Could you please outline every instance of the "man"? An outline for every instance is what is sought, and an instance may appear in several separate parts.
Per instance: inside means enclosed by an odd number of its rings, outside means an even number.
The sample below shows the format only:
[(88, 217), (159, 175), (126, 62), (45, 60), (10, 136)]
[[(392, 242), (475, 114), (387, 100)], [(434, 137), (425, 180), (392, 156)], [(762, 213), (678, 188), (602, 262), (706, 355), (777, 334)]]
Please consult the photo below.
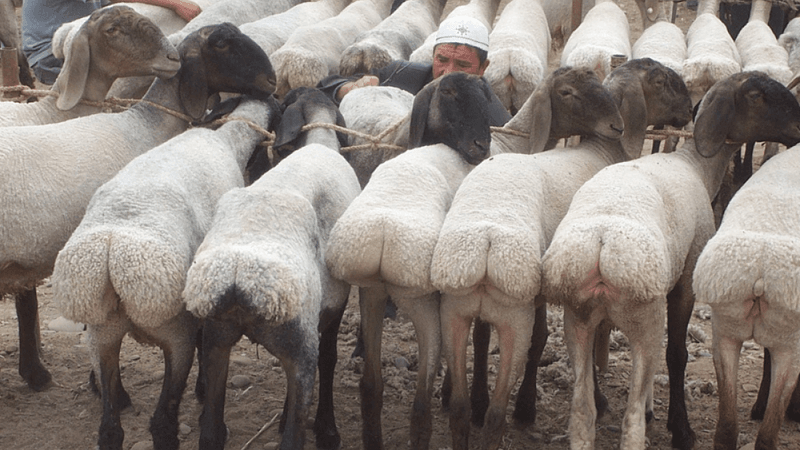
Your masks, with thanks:
[[(52, 85), (59, 73), (63, 62), (53, 55), (51, 45), (53, 34), (63, 24), (87, 16), (96, 10), (111, 3), (118, 3), (126, 0), (26, 0), (22, 4), (22, 28), (23, 50), (37, 80), (44, 84)], [(190, 0), (128, 0), (126, 1), (144, 3), (164, 7), (174, 11), (185, 20), (189, 21), (201, 12), (201, 8)]]
[[(440, 25), (436, 37), (432, 64), (416, 63), (401, 60), (395, 61), (371, 74), (360, 77), (344, 77), (337, 75), (332, 75), (321, 80), (317, 87), (324, 92), (338, 104), (345, 95), (354, 89), (367, 86), (394, 86), (416, 95), (429, 81), (448, 73), (458, 71), (482, 76), (488, 66), (489, 32), (483, 24), (476, 19), (468, 17), (447, 18)], [(492, 126), (502, 126), (512, 117), (494, 94), (490, 107)]]

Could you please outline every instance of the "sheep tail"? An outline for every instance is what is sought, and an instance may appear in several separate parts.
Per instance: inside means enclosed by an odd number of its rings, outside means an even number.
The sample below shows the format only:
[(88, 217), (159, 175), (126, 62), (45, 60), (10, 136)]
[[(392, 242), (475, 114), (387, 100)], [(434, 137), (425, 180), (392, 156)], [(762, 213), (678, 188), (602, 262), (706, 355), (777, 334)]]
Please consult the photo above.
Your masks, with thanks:
[(709, 241), (698, 259), (694, 272), (693, 287), (697, 300), (708, 304), (731, 303), (759, 297), (765, 297), (789, 309), (800, 310), (800, 241), (789, 237), (762, 233), (749, 233), (745, 235), (719, 235)]
[(346, 49), (342, 55), (340, 63), (339, 71), (341, 75), (346, 77), (358, 74), (371, 73), (372, 69), (377, 69), (387, 65), (394, 59), (384, 47), (369, 43), (364, 43), (350, 46)]
[(283, 96), (290, 90), (300, 87), (314, 87), (321, 80), (329, 74), (329, 67), (320, 57), (305, 49), (299, 48), (294, 48), (284, 51), (279, 50), (274, 53), (271, 59), (275, 68), (277, 84), (276, 87), (276, 95)]
[(541, 279), (541, 256), (544, 248), (536, 238), (537, 234), (488, 224), (476, 228), (474, 223), (457, 230), (450, 229), (442, 233), (435, 249), (431, 269), (431, 281), (436, 288), (445, 292), (456, 292), (476, 287), (483, 282), (488, 282), (504, 294), (504, 298), (498, 299), (512, 306), (526, 302), (531, 302), (539, 292)]
[[(319, 277), (313, 275), (317, 270), (311, 267), (303, 268), (293, 262), (292, 258), (261, 251), (257, 253), (251, 249), (243, 247), (216, 248), (198, 254), (188, 272), (186, 285), (183, 295), (187, 309), (196, 316), (202, 318), (212, 316), (233, 305), (223, 304), (223, 300), (228, 293), (236, 293), (235, 299), (242, 306), (253, 311), (261, 317), (276, 323), (284, 323), (299, 316), (303, 308), (303, 299), (308, 297), (310, 289), (320, 290)], [(306, 274), (307, 278), (299, 275)]]
[(602, 219), (598, 221), (589, 220), (572, 223), (566, 228), (558, 230), (545, 255), (543, 262), (543, 291), (549, 301), (581, 303), (601, 295), (610, 300), (621, 297), (643, 302), (665, 298), (673, 277), (668, 265), (671, 260), (662, 236), (657, 236), (649, 229), (634, 221), (627, 220), (604, 223)]

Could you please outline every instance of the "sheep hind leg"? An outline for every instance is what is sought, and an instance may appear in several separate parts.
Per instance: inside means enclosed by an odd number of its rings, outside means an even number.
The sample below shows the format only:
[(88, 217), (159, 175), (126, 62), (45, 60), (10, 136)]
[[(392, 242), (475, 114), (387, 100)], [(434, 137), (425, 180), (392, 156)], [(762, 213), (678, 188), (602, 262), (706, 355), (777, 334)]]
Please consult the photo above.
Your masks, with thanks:
[(410, 428), (411, 448), (416, 449), (428, 449), (432, 433), (432, 422), (431, 401), (435, 377), (441, 362), (441, 334), (440, 309), (440, 295), (437, 291), (421, 297), (410, 299), (395, 299), (399, 309), (406, 312), (414, 326), (418, 342), (419, 364), (417, 379), (417, 387), (414, 402), (412, 407)]
[[(771, 356), (768, 349), (764, 347), (764, 356), (762, 378), (758, 393), (757, 398), (750, 412), (750, 419), (758, 421), (763, 420), (766, 408), (768, 396), (770, 390), (771, 368)], [(786, 418), (795, 422), (800, 422), (800, 379), (799, 377), (797, 386), (794, 390), (786, 411)]]
[(527, 357), (535, 322), (536, 312), (524, 307), (509, 316), (508, 320), (496, 325), (500, 347), (500, 361), (495, 388), (482, 432), (483, 448), (489, 450), (497, 450), (501, 445), (506, 426), (506, 413), (511, 391), (515, 384)]
[(34, 288), (15, 295), (15, 304), (18, 322), (20, 349), (19, 354), (19, 374), (33, 391), (42, 391), (50, 384), (52, 377), (48, 370), (43, 365), (40, 358), (41, 340), (40, 335), (37, 294)]
[(152, 436), (155, 450), (177, 450), (180, 445), (178, 434), (179, 423), (178, 418), (180, 404), (195, 355), (196, 335), (198, 328), (198, 321), (191, 313), (184, 311), (156, 329), (147, 331), (163, 351), (165, 362), (165, 373), (161, 392), (154, 412), (150, 422), (149, 430)]
[(90, 351), (96, 356), (97, 365), (95, 369), (98, 373), (103, 410), (98, 435), (98, 449), (103, 450), (121, 450), (124, 438), (124, 431), (121, 425), (120, 414), (122, 408), (117, 402), (120, 396), (121, 384), (119, 362), (119, 357), (122, 341), (128, 330), (129, 322), (115, 314), (105, 323), (101, 325), (88, 325)]
[(364, 369), (360, 383), (361, 408), (362, 420), (362, 438), (363, 448), (373, 450), (381, 450), (383, 446), (382, 442), (381, 415), (383, 400), (383, 383), (381, 369), (381, 342), (383, 323), (383, 317), (388, 297), (383, 286), (378, 287), (359, 288), (359, 303), (361, 318), (361, 332), (363, 337), (364, 351)]
[(576, 312), (565, 306), (564, 311), (564, 336), (575, 379), (568, 429), (570, 437), (570, 449), (575, 450), (585, 450), (594, 449), (595, 435), (595, 427), (597, 412), (593, 401), (588, 400), (595, 387), (592, 378), (593, 355), (592, 348), (596, 325), (587, 320), (578, 319)]
[(227, 437), (227, 428), (224, 422), (225, 395), (230, 353), (233, 346), (241, 337), (243, 333), (234, 325), (208, 317), (203, 323), (202, 354), (205, 377), (204, 383), (205, 389), (205, 399), (199, 421), (200, 430), (199, 445), (199, 450), (223, 450)]
[[(473, 317), (459, 314), (443, 305), (441, 318), (442, 324), (442, 342), (447, 363), (447, 372), (450, 376), (452, 391), (449, 418), (449, 423), (452, 439), (452, 449), (457, 450), (465, 450), (469, 448), (470, 421), (470, 403), (467, 399), (468, 395), (466, 357), (468, 342), (469, 330)], [(449, 300), (445, 294), (442, 302), (446, 302)]]
[(718, 408), (718, 418), (714, 438), (714, 450), (733, 450), (737, 449), (738, 431), (737, 406), (737, 383), (740, 351), (742, 342), (738, 340), (715, 334), (713, 342), (713, 356), (718, 388), (719, 403)]
[(691, 276), (683, 276), (679, 282), (667, 296), (667, 316), (668, 338), (666, 357), (669, 376), (670, 392), (667, 427), (672, 434), (672, 447), (681, 450), (688, 450), (693, 448), (696, 440), (696, 436), (689, 423), (685, 399), (685, 370), (688, 359), (688, 352), (686, 346), (687, 331), (694, 304), (694, 300), (691, 288)]
[(547, 323), (547, 312), (546, 305), (536, 306), (535, 315), (535, 320), (532, 333), (531, 341), (531, 345), (528, 351), (528, 359), (526, 363), (523, 380), (518, 391), (514, 411), (512, 417), (514, 421), (517, 425), (522, 427), (531, 425), (535, 423), (536, 415), (536, 408), (537, 392), (536, 385), (537, 381), (538, 367), (549, 335)]
[(763, 422), (758, 432), (755, 444), (755, 450), (773, 450), (777, 449), (779, 431), (783, 422), (784, 413), (791, 397), (797, 381), (799, 371), (793, 363), (796, 352), (795, 348), (778, 351), (773, 350), (771, 387)]
[(335, 421), (334, 409), (333, 388), (334, 373), (337, 360), (337, 339), (342, 317), (346, 308), (346, 301), (340, 310), (333, 312), (333, 316), (326, 328), (322, 330), (319, 347), (319, 359), (318, 363), (319, 373), (319, 398), (313, 430), (315, 434), (315, 441), (317, 449), (336, 450), (341, 446), (341, 439)]
[(489, 406), (488, 375), (488, 358), (491, 333), (491, 325), (478, 318), (474, 321), (473, 330), (473, 379), (470, 393), (471, 415), (471, 423), (479, 427), (483, 426), (486, 413)]

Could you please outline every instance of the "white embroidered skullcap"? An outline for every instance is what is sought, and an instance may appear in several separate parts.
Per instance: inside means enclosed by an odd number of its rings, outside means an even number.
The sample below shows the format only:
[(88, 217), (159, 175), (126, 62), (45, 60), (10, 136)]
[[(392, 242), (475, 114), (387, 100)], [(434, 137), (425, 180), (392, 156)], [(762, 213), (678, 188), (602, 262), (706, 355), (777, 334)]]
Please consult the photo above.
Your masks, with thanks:
[(485, 25), (477, 19), (470, 17), (462, 16), (460, 17), (448, 18), (441, 23), (438, 29), (435, 42), (435, 45), (444, 43), (459, 44), (466, 44), (488, 52), (489, 46), (489, 33)]

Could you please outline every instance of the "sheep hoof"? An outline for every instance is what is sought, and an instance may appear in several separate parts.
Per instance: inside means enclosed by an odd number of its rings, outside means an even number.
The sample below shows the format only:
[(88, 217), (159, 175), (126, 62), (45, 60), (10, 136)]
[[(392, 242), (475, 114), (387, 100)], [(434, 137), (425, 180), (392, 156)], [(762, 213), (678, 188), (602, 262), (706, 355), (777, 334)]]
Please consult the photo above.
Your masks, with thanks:
[(341, 440), (340, 436), (336, 430), (332, 430), (332, 433), (330, 430), (316, 435), (316, 448), (320, 450), (339, 450), (341, 447)]
[(20, 374), (30, 388), (36, 392), (40, 392), (46, 389), (51, 385), (52, 377), (50, 373), (39, 363), (39, 364), (27, 370), (20, 369)]

